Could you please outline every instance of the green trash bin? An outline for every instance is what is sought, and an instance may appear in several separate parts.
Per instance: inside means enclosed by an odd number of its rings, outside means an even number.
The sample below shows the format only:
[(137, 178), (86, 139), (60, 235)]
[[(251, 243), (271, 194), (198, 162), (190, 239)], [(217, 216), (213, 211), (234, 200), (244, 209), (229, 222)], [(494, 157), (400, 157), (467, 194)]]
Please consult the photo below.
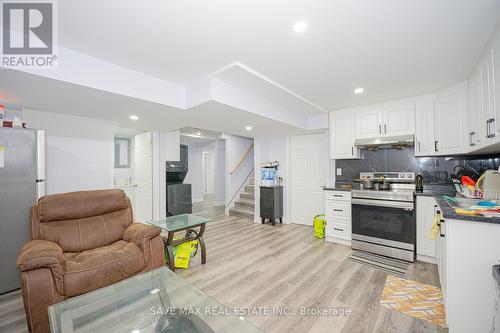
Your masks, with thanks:
[(322, 214), (314, 217), (313, 221), (314, 233), (315, 237), (320, 238), (320, 239), (325, 238), (325, 233), (326, 219), (324, 218), (325, 216), (326, 215)]

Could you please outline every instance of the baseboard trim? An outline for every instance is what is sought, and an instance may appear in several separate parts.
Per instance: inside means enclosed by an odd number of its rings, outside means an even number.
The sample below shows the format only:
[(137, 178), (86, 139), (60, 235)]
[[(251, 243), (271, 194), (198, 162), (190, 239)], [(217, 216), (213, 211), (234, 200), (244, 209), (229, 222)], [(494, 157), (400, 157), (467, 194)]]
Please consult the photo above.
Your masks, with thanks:
[(432, 257), (424, 255), (417, 254), (417, 258), (415, 258), (419, 261), (435, 264), (437, 263), (435, 257)]

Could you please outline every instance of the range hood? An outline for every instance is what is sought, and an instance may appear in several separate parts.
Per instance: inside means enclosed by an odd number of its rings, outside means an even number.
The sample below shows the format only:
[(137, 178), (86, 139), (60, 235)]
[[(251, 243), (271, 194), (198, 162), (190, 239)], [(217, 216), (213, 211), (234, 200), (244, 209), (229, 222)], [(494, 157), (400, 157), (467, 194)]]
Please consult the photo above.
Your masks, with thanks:
[(414, 145), (414, 135), (405, 135), (403, 136), (391, 136), (374, 138), (362, 139), (356, 139), (354, 144), (355, 146), (363, 149), (374, 150), (382, 148), (401, 149), (405, 147), (409, 147)]

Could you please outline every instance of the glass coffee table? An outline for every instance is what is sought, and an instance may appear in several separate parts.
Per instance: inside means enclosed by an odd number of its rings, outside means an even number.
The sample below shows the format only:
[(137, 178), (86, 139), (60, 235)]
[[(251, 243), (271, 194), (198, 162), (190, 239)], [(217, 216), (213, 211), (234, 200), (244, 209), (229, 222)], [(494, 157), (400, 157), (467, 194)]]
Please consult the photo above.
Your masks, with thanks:
[(262, 332), (242, 317), (235, 316), (232, 311), (187, 282), (166, 267), (161, 267), (89, 293), (69, 299), (48, 307), (51, 331), (53, 333), (99, 332), (114, 333), (180, 332), (191, 333), (229, 332), (253, 333)]
[[(171, 270), (175, 270), (173, 251), (173, 247), (180, 244), (195, 240), (198, 240), (201, 251), (201, 263), (206, 264), (206, 248), (203, 236), (206, 224), (212, 220), (191, 214), (180, 214), (182, 215), (173, 216), (158, 220), (147, 221), (147, 223), (161, 228), (162, 229), (167, 232), (167, 236), (164, 240), (164, 244), (168, 257), (168, 265)], [(174, 239), (175, 233), (185, 231), (185, 236), (180, 239)]]

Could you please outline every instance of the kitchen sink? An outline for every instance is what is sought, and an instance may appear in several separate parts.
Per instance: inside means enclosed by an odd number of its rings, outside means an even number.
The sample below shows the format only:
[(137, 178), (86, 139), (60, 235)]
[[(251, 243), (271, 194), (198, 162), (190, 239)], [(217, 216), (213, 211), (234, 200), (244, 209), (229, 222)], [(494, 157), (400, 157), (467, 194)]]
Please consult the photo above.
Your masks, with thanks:
[[(485, 200), (481, 199), (460, 198), (455, 197), (451, 198), (454, 200), (451, 200), (446, 197), (444, 197), (444, 198), (448, 205), (452, 208), (456, 208), (469, 209), (474, 206), (477, 206), (478, 202), (485, 201)], [(492, 201), (490, 200), (486, 200), (487, 201)]]

